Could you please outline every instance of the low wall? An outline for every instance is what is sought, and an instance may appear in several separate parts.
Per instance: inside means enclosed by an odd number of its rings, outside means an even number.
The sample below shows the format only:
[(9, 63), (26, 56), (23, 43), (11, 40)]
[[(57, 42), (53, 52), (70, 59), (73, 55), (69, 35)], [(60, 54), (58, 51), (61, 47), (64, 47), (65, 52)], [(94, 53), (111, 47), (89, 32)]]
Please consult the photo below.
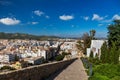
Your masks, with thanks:
[(2, 73), (0, 73), (0, 80), (43, 80), (44, 78), (49, 76), (59, 70), (64, 68), (65, 67), (66, 67), (74, 61), (77, 59), (70, 59), (72, 60), (67, 60), (58, 62), (50, 63), (40, 65), (34, 66), (29, 67), (18, 70), (8, 72)]

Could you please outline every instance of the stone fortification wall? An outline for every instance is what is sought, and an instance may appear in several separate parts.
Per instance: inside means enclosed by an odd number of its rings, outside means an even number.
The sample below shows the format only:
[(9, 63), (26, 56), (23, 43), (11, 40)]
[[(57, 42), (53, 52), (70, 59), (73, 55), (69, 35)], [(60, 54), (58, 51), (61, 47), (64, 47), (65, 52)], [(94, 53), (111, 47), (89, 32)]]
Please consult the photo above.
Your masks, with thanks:
[(49, 76), (59, 70), (62, 69), (70, 64), (77, 59), (70, 59), (72, 60), (67, 60), (58, 62), (50, 63), (40, 65), (34, 66), (29, 67), (18, 70), (12, 71), (10, 72), (0, 73), (0, 80), (45, 80), (43, 79)]

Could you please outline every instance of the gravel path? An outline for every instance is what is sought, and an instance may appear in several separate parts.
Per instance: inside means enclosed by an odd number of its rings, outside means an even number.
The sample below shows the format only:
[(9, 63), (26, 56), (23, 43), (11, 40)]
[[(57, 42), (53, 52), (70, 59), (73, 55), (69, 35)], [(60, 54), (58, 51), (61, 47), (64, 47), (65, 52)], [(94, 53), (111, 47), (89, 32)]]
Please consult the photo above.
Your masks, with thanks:
[(46, 80), (88, 80), (88, 78), (87, 73), (86, 73), (81, 60), (79, 59), (78, 59), (71, 64), (65, 69), (61, 72), (58, 74), (56, 75), (58, 76), (52, 76), (48, 79)]

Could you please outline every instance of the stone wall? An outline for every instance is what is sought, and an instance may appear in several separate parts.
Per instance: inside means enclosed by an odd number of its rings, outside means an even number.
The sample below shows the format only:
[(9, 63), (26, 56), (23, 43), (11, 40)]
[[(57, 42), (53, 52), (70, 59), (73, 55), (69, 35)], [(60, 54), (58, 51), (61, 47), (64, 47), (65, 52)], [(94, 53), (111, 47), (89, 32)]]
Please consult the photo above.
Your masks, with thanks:
[(57, 71), (66, 67), (74, 61), (77, 59), (70, 59), (72, 60), (67, 60), (58, 62), (50, 63), (40, 65), (34, 66), (29, 67), (18, 70), (13, 71), (4, 73), (0, 73), (0, 80), (45, 80), (43, 79), (49, 76)]

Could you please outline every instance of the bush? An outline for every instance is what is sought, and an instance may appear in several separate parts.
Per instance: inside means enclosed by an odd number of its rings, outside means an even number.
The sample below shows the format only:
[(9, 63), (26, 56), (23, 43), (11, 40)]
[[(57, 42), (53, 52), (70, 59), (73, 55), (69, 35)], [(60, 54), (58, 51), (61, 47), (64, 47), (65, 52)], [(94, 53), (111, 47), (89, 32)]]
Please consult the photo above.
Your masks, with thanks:
[(17, 70), (15, 68), (8, 66), (3, 66), (3, 68), (2, 66), (0, 70), (7, 70), (5, 69), (10, 70)]
[(70, 55), (72, 53), (68, 53), (64, 52), (63, 53), (58, 55), (58, 56), (55, 57), (55, 60), (58, 61), (63, 60), (63, 59), (66, 55)]
[(57, 61), (63, 60), (64, 56), (60, 54), (61, 55), (56, 56), (55, 59)]
[(111, 80), (106, 76), (104, 76), (98, 73), (97, 73), (95, 74), (93, 75), (95, 76), (90, 77), (89, 80)]
[(88, 58), (93, 58), (94, 57), (93, 52), (92, 50), (90, 53), (90, 57)]
[(98, 65), (94, 66), (93, 71), (93, 76), (88, 79), (90, 80), (120, 80), (120, 64), (116, 65), (110, 64), (100, 64), (102, 65)]
[(101, 61), (97, 58), (89, 58), (89, 60), (93, 65), (97, 65), (101, 64)]
[(103, 65), (99, 65), (95, 67), (93, 71), (96, 73), (98, 73), (102, 75), (106, 76), (110, 78), (112, 78), (118, 75), (120, 75), (120, 72), (118, 72), (118, 67), (119, 69), (118, 65), (108, 64), (101, 64)]
[(120, 76), (115, 76), (115, 77), (110, 80), (120, 80)]

